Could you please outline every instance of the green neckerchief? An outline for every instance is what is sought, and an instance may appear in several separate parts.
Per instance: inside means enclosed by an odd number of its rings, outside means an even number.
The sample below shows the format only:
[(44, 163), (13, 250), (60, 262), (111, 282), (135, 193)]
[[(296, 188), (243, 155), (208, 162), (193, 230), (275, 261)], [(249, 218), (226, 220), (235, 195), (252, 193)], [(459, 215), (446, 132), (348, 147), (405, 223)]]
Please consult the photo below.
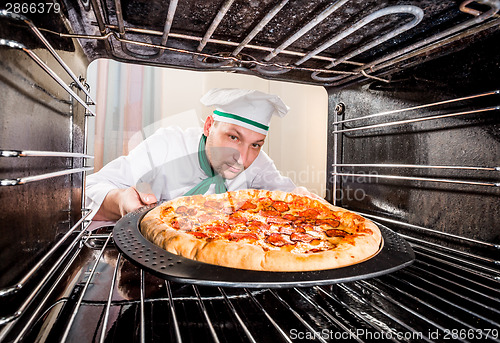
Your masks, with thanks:
[(208, 190), (211, 184), (215, 184), (215, 190), (216, 194), (225, 193), (227, 189), (224, 182), (224, 178), (220, 175), (215, 172), (211, 166), (206, 155), (205, 146), (207, 137), (203, 134), (201, 138), (199, 143), (198, 156), (198, 160), (201, 168), (209, 178), (203, 180), (198, 184), (190, 190), (183, 195), (186, 196), (200, 194), (205, 194)]

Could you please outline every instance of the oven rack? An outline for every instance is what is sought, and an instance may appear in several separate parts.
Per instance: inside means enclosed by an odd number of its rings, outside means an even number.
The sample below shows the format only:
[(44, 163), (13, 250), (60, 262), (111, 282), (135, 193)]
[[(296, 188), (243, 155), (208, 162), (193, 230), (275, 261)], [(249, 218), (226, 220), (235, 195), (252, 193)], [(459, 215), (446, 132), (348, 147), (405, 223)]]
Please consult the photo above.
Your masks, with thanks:
[(27, 183), (39, 181), (55, 177), (72, 174), (77, 173), (90, 171), (94, 169), (93, 167), (85, 167), (81, 168), (75, 168), (58, 171), (49, 173), (41, 174), (34, 176), (29, 176), (16, 178), (0, 179), (0, 186), (15, 186), (27, 184)]
[[(0, 149), (0, 157), (52, 157), (75, 158), (93, 159), (95, 157), (87, 154), (69, 152), (47, 151), (23, 150), (8, 150)], [(76, 173), (89, 171), (93, 169), (92, 167), (86, 167), (84, 168), (75, 168), (33, 176), (7, 179), (0, 179), (0, 186), (14, 186), (26, 184), (26, 183), (38, 181), (54, 177)]]
[[(334, 137), (334, 153), (332, 166), (334, 170), (330, 173), (335, 179), (332, 186), (333, 190), (334, 203), (336, 203), (338, 182), (338, 177), (352, 178), (350, 179), (360, 178), (415, 181), (420, 182), (430, 182), (489, 187), (497, 190), (500, 185), (500, 180), (497, 173), (500, 171), (500, 166), (493, 166), (433, 165), (393, 163), (338, 163), (338, 158), (337, 153), (340, 145), (339, 141), (344, 133), (376, 129), (426, 121), (473, 114), (490, 114), (500, 110), (500, 105), (489, 106), (478, 109), (426, 116), (420, 116), (415, 118), (400, 120), (390, 120), (380, 123), (345, 128), (346, 123), (351, 123), (357, 121), (383, 118), (389, 115), (395, 115), (407, 112), (438, 107), (442, 105), (456, 104), (461, 102), (486, 98), (491, 99), (492, 96), (499, 96), (500, 90), (494, 90), (486, 92), (465, 96), (399, 109), (370, 114), (352, 118), (344, 119), (337, 119), (332, 122), (333, 129), (331, 132)], [(439, 178), (415, 176), (409, 176), (390, 174), (380, 174), (375, 171), (379, 168), (390, 168), (393, 170), (408, 170), (412, 169), (421, 170), (440, 170), (489, 172), (495, 180), (492, 181), (483, 181), (466, 180), (455, 178)], [(367, 172), (340, 172), (338, 168), (372, 168)], [(342, 116), (345, 111), (345, 104), (339, 103), (336, 109), (337, 115)], [(347, 136), (351, 138), (355, 138), (358, 136)]]
[[(384, 179), (403, 180), (433, 182), (480, 186), (500, 187), (500, 180), (492, 182), (478, 181), (473, 181), (453, 179), (435, 178), (410, 176), (392, 175), (386, 175), (374, 173), (372, 168), (371, 171), (367, 173), (347, 173), (333, 172), (332, 175), (337, 176), (341, 176), (353, 179), (357, 177), (364, 178), (372, 178), (376, 179), (380, 178)], [(369, 164), (337, 163), (331, 165), (335, 167), (375, 168), (407, 169), (417, 169), (440, 170), (451, 170), (458, 171), (462, 170), (475, 171), (500, 172), (500, 167), (470, 166), (451, 166), (400, 164), (392, 164), (388, 163), (384, 164)], [(498, 174), (494, 174), (495, 177)]]
[[(484, 335), (489, 329), (491, 341), (500, 342), (498, 334), (491, 335), (499, 326), (500, 302), (499, 279), (486, 276), (476, 264), (467, 263), (467, 256), (457, 261), (455, 254), (460, 251), (445, 251), (438, 260), (418, 245), (413, 244), (418, 257), (414, 264), (393, 274), (366, 280), (334, 285), (273, 290), (233, 289), (192, 285), (182, 285), (167, 281), (148, 286), (153, 277), (143, 270), (137, 270), (139, 289), (137, 297), (125, 300), (117, 296), (117, 277), (122, 258), (120, 253), (110, 246), (111, 233), (96, 235), (103, 243), (94, 255), (94, 260), (89, 262), (88, 272), (75, 286), (75, 296), (60, 298), (32, 313), (28, 321), (31, 324), (67, 306), (71, 309), (70, 315), (59, 333), (58, 342), (72, 341), (72, 327), (88, 320), (95, 322), (93, 337), (102, 343), (113, 336), (116, 341), (121, 335), (144, 342), (156, 339), (172, 340), (178, 342), (193, 340), (193, 335), (203, 334), (206, 339), (216, 342), (231, 340), (230, 334), (251, 342), (261, 341), (263, 336), (290, 342), (295, 339), (298, 332), (307, 333), (323, 343), (335, 338), (347, 338), (359, 342), (373, 341), (368, 337), (388, 337), (395, 341), (398, 330), (415, 341), (438, 342), (453, 329)], [(118, 313), (134, 312), (139, 328), (129, 323), (116, 323)], [(90, 284), (107, 290), (98, 299), (92, 298), (89, 291)], [(103, 254), (112, 252), (117, 256), (114, 265), (103, 259)], [(12, 342), (21, 341), (29, 332), (24, 328)], [(470, 336), (458, 340), (464, 342), (475, 341)], [(259, 325), (251, 318), (256, 315), (260, 318)], [(159, 295), (151, 296), (152, 289), (158, 291)], [(93, 233), (84, 240), (93, 239)]]
[(22, 21), (27, 24), (32, 31), (40, 40), (55, 59), (72, 79), (79, 89), (83, 91), (90, 102), (85, 101), (72, 90), (71, 87), (66, 84), (57, 73), (52, 70), (33, 50), (28, 48), (22, 43), (7, 39), (0, 39), (0, 46), (5, 46), (11, 48), (22, 50), (29, 56), (72, 97), (82, 105), (90, 115), (95, 116), (95, 114), (89, 105), (96, 105), (92, 99), (88, 90), (75, 75), (37, 28), (32, 22), (32, 21), (21, 15), (4, 10), (0, 10), (0, 17), (18, 21)]
[(90, 155), (79, 153), (68, 152), (48, 151), (23, 150), (6, 150), (0, 149), (0, 157), (56, 157), (79, 158), (87, 158), (92, 159), (95, 157)]
[(372, 129), (405, 124), (420, 122), (424, 121), (440, 119), (459, 116), (480, 113), (495, 111), (500, 110), (500, 105), (496, 106), (478, 109), (468, 111), (458, 112), (449, 113), (440, 115), (435, 115), (404, 120), (390, 122), (377, 124), (369, 125), (358, 127), (335, 130), (334, 133), (341, 133)]
[[(90, 223), (88, 220), (87, 226), (83, 226), (82, 229), (50, 269), (34, 288), (32, 292), (27, 296), (21, 305), (12, 315), (1, 318), (1, 324), (5, 324), (0, 331), (0, 342), (7, 336), (21, 316), (30, 314), (31, 318), (27, 325), (25, 325), (19, 334), (17, 341), (30, 328), (29, 326), (35, 316), (39, 315), (44, 306), (57, 285), (64, 277), (69, 268), (78, 256), (83, 246), (90, 236), (89, 233), (85, 238), (86, 229)], [(40, 289), (46, 285), (47, 281), (55, 276), (58, 276), (51, 288), (42, 297), (43, 293), (39, 293)], [(34, 299), (43, 297), (37, 305), (36, 309), (28, 312), (27, 309), (30, 306)], [(69, 231), (72, 231), (83, 223), (83, 218)], [(15, 286), (14, 292), (20, 290), (24, 284), (19, 284)], [(37, 270), (32, 270), (29, 274), (25, 281), (35, 274)], [(71, 253), (76, 247), (76, 252)], [(49, 257), (48, 254), (43, 258)], [(52, 249), (49, 253), (52, 255)], [(65, 264), (62, 263), (66, 260)], [(67, 238), (69, 235), (65, 235)]]
[[(424, 252), (428, 253), (427, 256), (437, 255), (440, 257), (447, 256), (437, 250), (441, 250), (451, 252), (454, 254), (462, 257), (455, 257), (455, 261), (462, 262), (464, 268), (470, 271), (472, 266), (477, 271), (474, 271), (475, 274), (484, 276), (495, 280), (500, 281), (500, 272), (498, 268), (494, 268), (480, 264), (472, 262), (463, 258), (466, 257), (472, 260), (482, 260), (482, 262), (487, 263), (491, 265), (498, 266), (498, 260), (494, 260), (489, 258), (485, 258), (478, 255), (465, 253), (460, 251), (445, 247), (440, 247), (436, 250), (435, 249), (437, 245), (405, 235), (402, 235), (406, 238), (411, 242), (412, 247), (416, 247), (420, 249), (422, 254)], [(414, 242), (417, 241), (425, 245), (430, 246), (430, 248)]]
[[(369, 120), (412, 111), (435, 108), (444, 105), (454, 105), (473, 100), (491, 100), (495, 96), (500, 95), (500, 90), (494, 90), (486, 92), (454, 98), (405, 108), (387, 111), (345, 119), (337, 120), (332, 121), (333, 128), (333, 134), (335, 134), (373, 129), (378, 129), (388, 127), (439, 119), (482, 113), (489, 113), (500, 110), (500, 104), (491, 105), (476, 109), (466, 111), (462, 111), (426, 116), (419, 115), (418, 117), (401, 120), (389, 120), (385, 122), (351, 127), (347, 127), (345, 123), (351, 123), (355, 121)], [(342, 115), (345, 110), (345, 105), (341, 104), (339, 108), (338, 115)]]
[[(469, 267), (472, 273), (476, 273), (494, 280), (500, 281), (500, 260), (488, 257), (481, 256), (476, 254), (451, 248), (404, 234), (398, 233), (402, 237), (406, 239), (410, 244), (414, 248), (420, 249), (420, 253), (428, 253), (428, 257), (435, 255), (439, 257), (454, 255), (456, 259), (463, 263), (463, 268)], [(430, 232), (447, 237), (451, 237), (462, 242), (472, 243), (476, 245), (494, 250), (500, 250), (500, 245), (481, 241), (451, 234), (410, 224), (395, 220), (362, 212), (356, 211), (360, 215), (390, 223), (404, 226), (417, 231), (423, 231)]]
[(443, 105), (452, 104), (469, 100), (478, 99), (489, 96), (500, 95), (500, 90), (499, 89), (472, 95), (449, 99), (441, 101), (424, 104), (401, 109), (386, 111), (373, 114), (365, 115), (358, 117), (333, 121), (332, 125), (344, 124), (344, 123), (384, 116), (399, 113), (410, 111), (425, 109), (429, 108)]
[[(497, 13), (500, 9), (500, 3), (482, 0), (476, 1), (490, 9), (483, 12), (467, 7), (472, 1), (468, 0), (461, 3), (459, 10), (474, 17), (374, 60), (366, 63), (355, 62), (350, 59), (364, 52), (368, 51), (414, 27), (422, 20), (423, 10), (415, 6), (394, 6), (381, 9), (370, 14), (331, 38), (323, 37), (326, 42), (313, 51), (305, 52), (286, 49), (294, 42), (305, 35), (349, 1), (343, 0), (332, 3), (312, 19), (306, 22), (294, 33), (285, 38), (279, 46), (267, 46), (255, 44), (249, 44), (289, 2), (284, 0), (275, 5), (265, 16), (253, 25), (253, 29), (240, 42), (213, 38), (214, 34), (233, 4), (234, 0), (227, 0), (223, 2), (207, 30), (202, 36), (180, 34), (171, 32), (178, 1), (170, 1), (163, 31), (159, 31), (126, 25), (120, 0), (114, 0), (114, 9), (108, 9), (102, 1), (90, 0), (88, 11), (91, 6), (96, 22), (89, 23), (98, 27), (99, 35), (77, 34), (66, 34), (45, 30), (46, 31), (64, 37), (103, 41), (108, 55), (122, 61), (127, 55), (139, 62), (155, 65), (159, 65), (165, 51), (192, 56), (195, 67), (216, 70), (236, 70), (255, 73), (267, 76), (276, 76), (294, 70), (311, 74), (307, 82), (328, 86), (338, 86), (368, 78), (386, 82), (391, 81), (380, 77), (394, 72), (386, 69), (397, 64), (399, 69), (409, 67), (415, 58), (427, 55), (441, 47), (500, 25)], [(394, 22), (392, 31), (376, 38), (340, 57), (334, 57), (319, 55), (324, 50), (359, 30), (370, 22), (387, 15), (396, 13), (406, 13), (414, 18), (403, 25)], [(167, 45), (169, 37), (185, 43), (199, 42), (196, 49), (176, 48)], [(322, 68), (301, 66), (310, 59), (330, 63)], [(271, 61), (278, 56), (297, 57), (296, 61), (285, 63)], [(130, 50), (129, 45), (150, 48), (153, 53), (149, 54)], [(243, 49), (268, 54), (259, 60), (249, 53), (242, 53)], [(206, 53), (202, 52), (209, 43), (217, 47), (220, 52)], [(340, 64), (354, 66), (352, 70), (333, 69)], [(146, 42), (161, 36), (160, 45)], [(142, 35), (143, 40), (129, 39), (129, 35)], [(324, 77), (320, 74), (333, 74), (337, 76)], [(106, 18), (104, 14), (112, 14), (116, 15)], [(226, 51), (228, 48), (235, 48), (232, 52)], [(401, 65), (405, 60), (408, 65)]]
[[(33, 275), (35, 275), (46, 262), (54, 253), (76, 230), (85, 221), (86, 217), (90, 214), (91, 210), (85, 210), (89, 212), (77, 221), (73, 227), (69, 229), (67, 233), (48, 251), (30, 271), (28, 271), (26, 275), (18, 282), (15, 285), (1, 289), (0, 290), (0, 297), (8, 296), (17, 292), (23, 288)], [(0, 319), (0, 323), (6, 322), (11, 320), (4, 318)]]
[[(79, 102), (85, 107), (92, 113), (90, 109), (86, 107), (86, 104), (93, 105), (95, 104), (88, 90), (82, 83), (79, 79), (67, 65), (47, 40), (42, 34), (39, 29), (35, 26), (33, 22), (21, 14), (10, 12), (6, 10), (0, 10), (0, 17), (2, 17), (18, 21), (21, 21), (28, 25), (31, 30), (35, 35), (44, 45), (51, 54), (66, 72), (73, 80), (73, 82), (77, 85), (79, 89), (83, 91), (90, 102)], [(8, 46), (15, 45), (11, 47), (16, 47), (22, 49), (29, 55), (38, 63), (39, 58), (30, 50), (26, 49), (22, 44), (10, 41), (6, 41)], [(79, 97), (74, 95), (69, 92), (72, 96), (79, 99)], [(40, 65), (43, 69), (47, 71), (45, 66)], [(55, 74), (52, 70), (49, 75)], [(47, 67), (49, 70), (51, 69)], [(58, 83), (60, 82), (56, 80)], [(66, 87), (62, 85), (62, 83), (61, 86)]]
[[(58, 63), (71, 78), (73, 81), (68, 85), (64, 82), (60, 76), (52, 69), (33, 51), (25, 46), (21, 43), (5, 39), (0, 39), (0, 46), (23, 50), (35, 62), (73, 98), (85, 108), (84, 127), (84, 153), (44, 151), (26, 150), (14, 150), (0, 149), (0, 157), (58, 157), (77, 158), (92, 159), (94, 156), (86, 155), (88, 135), (87, 129), (88, 121), (88, 116), (95, 116), (94, 111), (88, 106), (95, 105), (90, 93), (90, 88), (84, 79), (79, 79), (64, 61), (31, 20), (22, 15), (6, 11), (7, 10), (0, 10), (0, 17), (11, 20), (24, 22), (42, 43)], [(82, 183), (83, 190), (85, 186), (85, 178), (86, 172), (93, 170), (93, 167), (80, 167), (31, 176), (4, 179), (0, 179), (0, 186), (16, 186), (60, 176), (83, 172)], [(73, 86), (84, 92), (85, 96), (85, 101), (72, 90)], [(84, 192), (82, 192), (82, 205), (84, 198)]]
[(484, 248), (491, 248), (500, 250), (500, 244), (495, 244), (474, 239), (466, 237), (456, 235), (445, 232), (432, 229), (404, 222), (390, 218), (384, 217), (379, 216), (367, 213), (356, 211), (359, 214), (385, 222), (405, 227), (418, 231), (422, 231), (461, 241), (471, 243)]
[[(0, 331), (0, 341), (4, 338), (18, 318), (25, 313), (26, 309), (31, 303), (35, 297), (39, 296), (39, 292), (49, 279), (54, 276), (61, 267), (72, 251), (76, 246), (82, 242), (82, 238), (86, 233), (86, 229), (91, 222), (85, 219), (90, 215), (91, 210), (86, 210), (87, 213), (82, 216), (65, 234), (59, 241), (55, 243), (49, 251), (17, 282), (14, 285), (0, 289), (0, 297), (4, 301), (13, 297), (19, 292), (24, 289), (27, 284), (36, 276), (40, 277), (36, 286), (30, 289), (30, 294), (23, 298), (23, 302), (14, 313), (0, 317), (0, 325), (5, 325)], [(55, 254), (63, 245), (67, 246), (64, 252), (60, 254), (55, 262), (53, 261)], [(48, 263), (52, 263), (50, 269), (41, 277), (40, 270), (48, 265)], [(68, 239), (76, 234), (72, 241), (68, 245)], [(61, 279), (64, 273), (60, 273)], [(74, 260), (75, 254), (71, 260)]]
[[(408, 240), (412, 246), (415, 246), (421, 249), (421, 250), (428, 251), (432, 248), (431, 252), (441, 256), (443, 254), (438, 251), (440, 250), (454, 254), (461, 257), (461, 261), (466, 265), (470, 265), (477, 269), (480, 269), (489, 273), (490, 273), (490, 277), (496, 280), (500, 280), (500, 272), (497, 267), (497, 269), (489, 267), (483, 265), (486, 264), (492, 266), (496, 266), (500, 265), (500, 261), (489, 258), (483, 257), (479, 255), (465, 252), (443, 246), (430, 242), (419, 239), (406, 235), (401, 234), (401, 236)], [(484, 264), (479, 264), (472, 262), (472, 260), (476, 260), (481, 262)], [(467, 260), (463, 259), (467, 257)]]
[[(344, 129), (345, 124), (365, 119), (374, 120), (388, 116), (416, 110), (426, 109), (449, 104), (455, 105), (459, 102), (489, 97), (487, 101), (497, 101), (492, 96), (500, 94), (498, 90), (493, 91), (400, 109), (345, 119), (341, 118), (333, 121), (334, 150), (332, 168), (333, 180), (332, 184), (334, 204), (339, 202), (337, 190), (343, 181), (357, 182), (361, 177), (364, 183), (379, 179), (396, 180), (423, 183), (432, 182), (436, 183), (487, 187), (495, 192), (500, 187), (499, 166), (435, 165), (395, 163), (338, 163), (338, 154), (342, 154), (342, 135), (350, 131), (366, 130), (420, 121), (420, 119), (429, 120), (470, 113), (477, 111), (454, 112), (450, 114), (405, 120), (391, 121), (391, 119), (378, 124), (366, 125)], [(388, 213), (367, 213), (365, 209), (360, 211), (354, 207), (352, 210), (363, 216), (369, 217), (387, 224), (393, 224), (410, 232), (408, 235), (397, 232), (408, 241), (418, 254), (434, 262), (454, 268), (460, 268), (476, 275), (500, 282), (499, 262), (497, 255), (500, 245), (466, 237), (460, 236), (394, 219), (394, 214)], [(453, 243), (463, 242), (488, 252), (492, 257), (481, 256), (477, 254), (458, 250), (417, 238), (423, 233), (438, 237), (441, 242), (446, 239)], [(424, 177), (415, 175), (418, 170), (431, 173), (442, 172), (452, 172), (454, 176), (450, 178), (434, 177)], [(478, 177), (478, 180), (466, 180), (460, 176), (460, 172), (467, 172), (467, 179)], [(377, 172), (388, 168), (393, 173), (385, 175)], [(343, 114), (345, 106), (341, 106), (336, 110), (339, 115)], [(401, 175), (400, 171), (412, 172), (413, 175)], [(361, 137), (346, 135), (347, 138), (355, 139)], [(454, 260), (446, 260), (449, 255), (454, 255)], [(498, 110), (498, 105), (491, 109)], [(355, 170), (350, 173), (346, 170)]]
[[(74, 249), (81, 249), (82, 240), (87, 233), (86, 229), (91, 222), (87, 219), (92, 211), (83, 207), (81, 216), (49, 249), (36, 262), (15, 284), (0, 289), (0, 298), (7, 303), (14, 304), (15, 309), (9, 313), (2, 313), (0, 320), (2, 327), (0, 331), (0, 342), (16, 323), (20, 317), (29, 312), (35, 298), (39, 298), (48, 281), (58, 276), (58, 283), (64, 276), (65, 272), (71, 263), (76, 258), (78, 254), (71, 254)], [(31, 21), (23, 16), (0, 9), (0, 18), (24, 22), (41, 42), (72, 80), (69, 85), (31, 49), (16, 41), (0, 38), (0, 45), (5, 47), (24, 51), (40, 68), (63, 88), (70, 96), (71, 116), (73, 116), (73, 109), (71, 100), (75, 99), (85, 110), (85, 144), (82, 153), (59, 151), (29, 150), (0, 149), (0, 157), (35, 158), (54, 158), (89, 159), (95, 158), (86, 153), (87, 129), (87, 116), (96, 116), (90, 106), (95, 104), (90, 95), (89, 88), (85, 81), (77, 77)], [(0, 186), (15, 186), (76, 173), (82, 173), (82, 184), (83, 190), (85, 183), (85, 173), (94, 167), (79, 167), (31, 176), (5, 179), (0, 179)], [(85, 101), (72, 89), (76, 87), (85, 94)], [(63, 268), (62, 273), (56, 274)]]
[[(393, 110), (344, 119), (345, 107), (344, 103), (337, 103), (335, 111), (339, 117), (331, 122), (334, 150), (331, 176), (332, 174), (333, 203), (342, 205), (337, 191), (344, 181), (356, 183), (361, 177), (364, 183), (379, 179), (400, 180), (423, 183), (432, 182), (447, 184), (489, 187), (485, 190), (493, 189), (489, 194), (494, 194), (500, 186), (499, 166), (471, 165), (445, 165), (398, 163), (349, 163), (345, 162), (342, 149), (344, 138), (352, 139), (365, 138), (365, 135), (350, 135), (345, 133), (355, 131), (370, 131), (366, 135), (370, 136), (382, 134), (401, 133), (400, 131), (376, 131), (372, 134), (369, 129), (382, 128), (429, 120), (438, 119), (476, 113), (489, 114), (500, 109), (499, 104), (485, 108), (485, 104), (495, 103), (500, 90), (493, 90), (482, 93)], [(398, 233), (406, 239), (419, 255), (433, 262), (442, 264), (449, 268), (460, 268), (476, 275), (496, 281), (500, 281), (500, 262), (497, 256), (500, 245), (449, 233), (397, 220), (394, 213), (379, 213), (379, 210), (372, 210), (352, 208), (351, 210), (364, 216), (405, 229), (409, 234)], [(422, 233), (436, 237), (441, 242), (447, 240), (453, 244), (462, 243), (471, 245), (487, 254), (483, 256), (468, 251), (462, 251), (419, 238)], [(442, 111), (440, 115), (420, 116), (415, 118), (402, 120), (395, 120), (394, 115), (404, 114), (414, 111), (419, 111), (423, 109), (430, 109)], [(474, 107), (483, 107), (475, 110), (460, 111), (454, 110), (450, 113), (442, 114), (447, 109), (438, 109), (441, 105), (464, 106), (472, 107), (470, 101), (479, 101)], [(369, 123), (352, 127), (346, 127), (347, 123), (353, 123), (367, 119)], [(440, 171), (439, 177), (429, 177), (421, 172), (433, 175)], [(379, 170), (391, 170), (390, 174), (379, 174)], [(477, 180), (466, 180), (459, 172), (465, 172), (468, 179), (472, 178)], [(413, 175), (405, 175), (400, 171), (413, 173)], [(445, 189), (457, 190), (456, 186)], [(441, 176), (453, 174), (446, 179)], [(386, 120), (377, 123), (378, 118)], [(419, 129), (410, 133), (420, 133)], [(402, 128), (403, 132), (410, 132)]]
[[(481, 186), (500, 187), (500, 182), (489, 182), (471, 181), (451, 179), (422, 177), (410, 176), (390, 175), (363, 173), (347, 173), (333, 172), (332, 175), (335, 176), (341, 176), (353, 178), (358, 177), (374, 178), (376, 179), (380, 178), (384, 179), (403, 180), (417, 181), (432, 182), (449, 183), (466, 185)], [(341, 167), (346, 165), (340, 164), (334, 164), (334, 166)], [(470, 168), (477, 169), (482, 167), (472, 167)], [(493, 170), (498, 171), (494, 167)], [(453, 168), (456, 169), (461, 169), (459, 168)]]
[(50, 76), (71, 96), (76, 100), (93, 116), (95, 116), (95, 114), (88, 104), (77, 95), (51, 68), (46, 64), (43, 61), (38, 55), (24, 45), (18, 42), (4, 39), (0, 39), (0, 46), (5, 46), (11, 48), (18, 49), (23, 51), (29, 56)]

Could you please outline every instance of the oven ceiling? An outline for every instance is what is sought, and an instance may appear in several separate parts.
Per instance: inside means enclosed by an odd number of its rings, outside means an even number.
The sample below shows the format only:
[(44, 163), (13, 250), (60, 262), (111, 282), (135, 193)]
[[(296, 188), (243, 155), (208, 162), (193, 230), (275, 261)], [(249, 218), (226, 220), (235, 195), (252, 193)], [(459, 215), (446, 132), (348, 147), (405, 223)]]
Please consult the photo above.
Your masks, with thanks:
[(462, 2), (445, 0), (441, 1), (385, 1), (347, 0), (332, 1), (316, 0), (283, 0), (279, 1), (263, 0), (65, 0), (65, 10), (74, 34), (94, 37), (79, 38), (88, 59), (109, 58), (125, 62), (201, 70), (221, 70), (252, 74), (271, 79), (331, 86), (342, 86), (371, 78), (389, 80), (395, 72), (460, 49), (498, 30), (500, 22), (497, 12), (500, 7), (500, 1)]

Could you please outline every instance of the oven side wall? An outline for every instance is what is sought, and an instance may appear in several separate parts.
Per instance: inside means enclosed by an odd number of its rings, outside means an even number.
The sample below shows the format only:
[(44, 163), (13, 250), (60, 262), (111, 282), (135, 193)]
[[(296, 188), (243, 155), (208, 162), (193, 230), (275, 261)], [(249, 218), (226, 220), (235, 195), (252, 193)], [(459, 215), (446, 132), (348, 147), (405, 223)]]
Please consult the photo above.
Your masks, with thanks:
[[(334, 170), (335, 139), (337, 143), (337, 164), (402, 164), (444, 166), (467, 166), (498, 167), (500, 159), (500, 136), (499, 97), (500, 60), (496, 46), (500, 35), (496, 33), (488, 38), (473, 44), (463, 51), (425, 63), (411, 70), (394, 75), (390, 84), (377, 81), (344, 89), (329, 88), (329, 121), (327, 186), (329, 200), (333, 200), (333, 192), (335, 181), (337, 188), (337, 204), (358, 211), (452, 234), (498, 244), (500, 240), (498, 229), (498, 210), (500, 206), (499, 187), (381, 178), (376, 178), (372, 175), (393, 175), (491, 183), (499, 183), (498, 171), (463, 170), (337, 166), (337, 173), (354, 173), (362, 175), (356, 177), (346, 176), (331, 177)], [(335, 121), (349, 119), (477, 94), (491, 91), (498, 93), (471, 100), (455, 102), (451, 104), (419, 109), (338, 124), (338, 130), (431, 116), (488, 109), (484, 111), (445, 118), (333, 134)], [(408, 230), (419, 233), (426, 239), (452, 245), (458, 243), (451, 239), (444, 243), (441, 235), (430, 234), (423, 230), (401, 226), (401, 232)], [(335, 109), (339, 103), (345, 104), (345, 113), (337, 116)]]
[[(29, 150), (84, 153), (84, 108), (71, 98), (69, 94), (59, 85), (27, 54), (21, 50), (0, 47), (0, 150)], [(14, 186), (0, 186), (0, 221), (2, 236), (0, 243), (0, 289), (11, 286), (22, 278), (59, 239), (81, 218), (82, 172)], [(49, 173), (84, 166), (84, 158), (44, 157), (0, 157), (0, 179), (12, 179)], [(65, 47), (56, 51), (77, 76), (85, 77), (88, 61), (77, 44), (68, 49), (67, 42)], [(69, 85), (72, 81), (50, 53), (36, 42), (32, 50)], [(85, 100), (85, 94), (73, 88), (81, 98)], [(2, 28), (8, 32), (16, 28)], [(16, 37), (14, 33), (7, 37)]]

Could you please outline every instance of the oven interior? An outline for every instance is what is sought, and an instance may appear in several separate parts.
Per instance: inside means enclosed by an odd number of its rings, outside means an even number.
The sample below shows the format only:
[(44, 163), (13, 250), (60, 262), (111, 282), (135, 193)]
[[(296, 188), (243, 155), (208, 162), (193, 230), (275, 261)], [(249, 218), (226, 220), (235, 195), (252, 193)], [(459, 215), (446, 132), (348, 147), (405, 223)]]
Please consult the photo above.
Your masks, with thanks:
[[(50, 6), (13, 6), (0, 10), (0, 193), (2, 234), (0, 254), (0, 340), (8, 342), (237, 341), (372, 341), (500, 341), (499, 197), (500, 147), (499, 92), (500, 66), (499, 1), (304, 1), (216, 0), (212, 1), (64, 0)], [(92, 156), (87, 155), (87, 124), (96, 114), (85, 78), (87, 65), (99, 57), (125, 62), (202, 71), (227, 71), (287, 82), (299, 82), (325, 87), (328, 92), (327, 200), (387, 226), (409, 242), (417, 255), (413, 265), (380, 277), (330, 285), (278, 289), (199, 286), (162, 280), (131, 263), (114, 247), (111, 226), (87, 232), (89, 212), (82, 202), (86, 173), (92, 169)]]

